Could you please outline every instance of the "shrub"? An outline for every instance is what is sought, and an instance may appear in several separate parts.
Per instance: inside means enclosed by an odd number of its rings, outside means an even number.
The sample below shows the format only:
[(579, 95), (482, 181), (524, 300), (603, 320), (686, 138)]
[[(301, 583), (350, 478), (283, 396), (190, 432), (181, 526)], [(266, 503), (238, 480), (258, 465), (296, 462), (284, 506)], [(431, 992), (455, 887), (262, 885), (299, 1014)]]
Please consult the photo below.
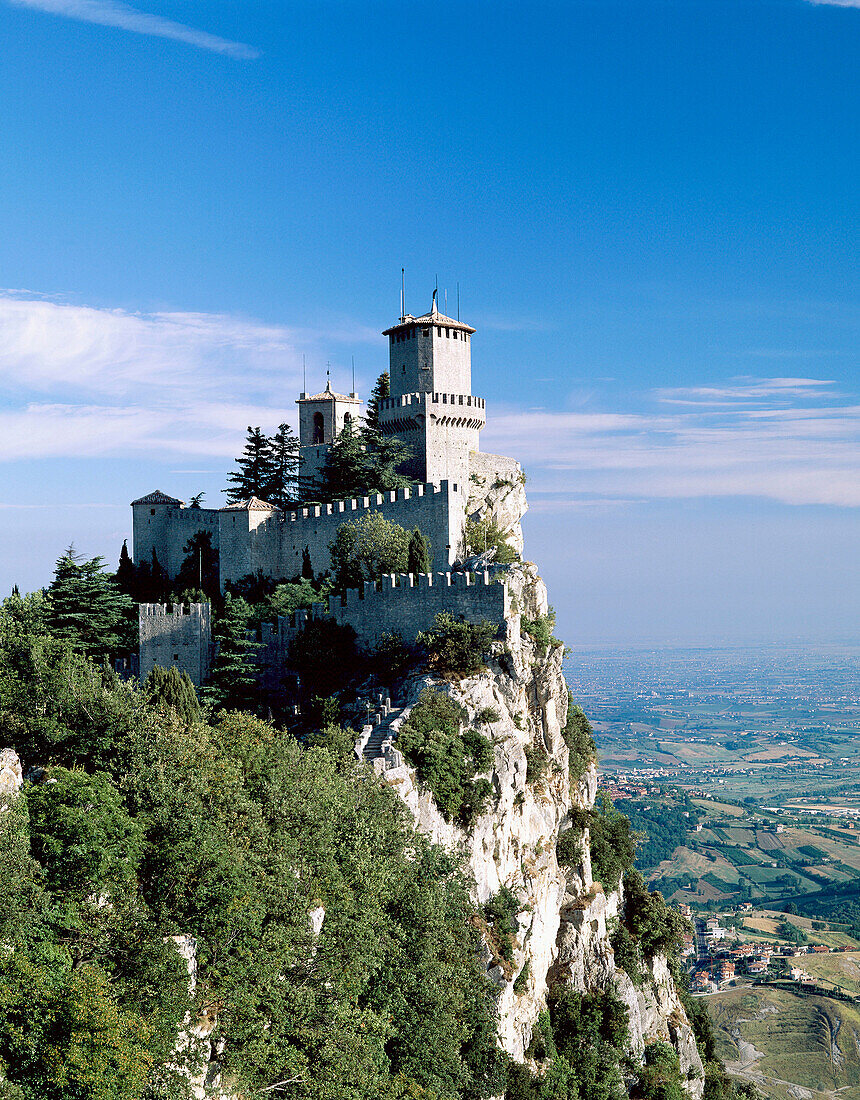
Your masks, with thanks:
[(544, 749), (539, 746), (527, 745), (524, 750), (526, 759), (526, 782), (529, 784), (535, 784), (541, 781), (546, 773), (549, 761), (549, 759)]
[(492, 793), (492, 787), (486, 779), (475, 779), (476, 775), (492, 766), (494, 755), (492, 743), (476, 730), (461, 731), (467, 713), (463, 707), (443, 692), (426, 688), (399, 732), (397, 746), (415, 768), (419, 778), (430, 790), (438, 807), (447, 820), (456, 820), (466, 828), (484, 811)]
[(475, 719), (478, 723), (487, 725), (497, 723), (501, 718), (501, 714), (497, 708), (490, 706), (486, 706), (476, 713)]
[(467, 519), (465, 534), (466, 551), (468, 555), (476, 555), (481, 554), (490, 549), (495, 549), (494, 561), (499, 564), (510, 564), (520, 560), (516, 551), (506, 540), (505, 534), (499, 526), (497, 522), (491, 519)]
[(471, 674), (485, 667), (485, 656), (491, 643), (498, 633), (498, 624), (485, 620), (475, 623), (458, 620), (445, 611), (436, 615), (434, 628), (418, 634), (417, 643), (424, 648), (433, 667), (444, 674)]
[(506, 962), (513, 960), (513, 952), (519, 927), (516, 918), (521, 906), (515, 894), (508, 887), (504, 886), (484, 904), (483, 910), (490, 934), (491, 945), (497, 956)]
[(596, 756), (596, 747), (591, 726), (581, 707), (574, 704), (568, 695), (568, 708), (567, 719), (562, 735), (569, 750), (569, 773), (571, 779), (579, 779)]
[(602, 791), (598, 796), (597, 808), (592, 813), (590, 823), (590, 847), (593, 876), (601, 882), (606, 892), (616, 889), (624, 872), (632, 869), (635, 852), (635, 846), (628, 819), (614, 808), (609, 798)]
[(554, 643), (552, 634), (555, 624), (555, 613), (551, 607), (547, 614), (538, 616), (535, 620), (522, 616), (520, 622), (521, 630), (534, 639), (540, 656), (545, 656), (550, 645)]

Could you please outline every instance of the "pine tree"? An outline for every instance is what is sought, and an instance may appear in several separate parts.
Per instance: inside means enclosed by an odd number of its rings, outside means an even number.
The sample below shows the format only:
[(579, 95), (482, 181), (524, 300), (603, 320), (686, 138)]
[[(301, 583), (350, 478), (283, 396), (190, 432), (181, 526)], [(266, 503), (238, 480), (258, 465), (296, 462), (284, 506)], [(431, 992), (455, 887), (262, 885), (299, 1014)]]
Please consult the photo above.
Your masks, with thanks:
[(189, 504), (189, 507), (195, 509), (200, 509), (206, 492), (200, 492), (191, 497)]
[(217, 655), (212, 667), (209, 684), (202, 689), (203, 697), (217, 708), (243, 710), (257, 710), (260, 696), (257, 680), (257, 668), (252, 657), (259, 645), (247, 638), (247, 628), (251, 613), (250, 605), (240, 597), (233, 597), (230, 593), (226, 595), (223, 613), (214, 621), (212, 636), (218, 647)]
[(397, 436), (384, 436), (380, 432), (365, 428), (362, 435), (365, 446), (366, 490), (372, 492), (386, 492), (407, 487), (415, 482), (400, 471), (409, 463), (413, 456), (412, 449)]
[(283, 509), (296, 500), (298, 493), (299, 441), (287, 424), (281, 423), (275, 435), (269, 438), (269, 478), (263, 489), (262, 499)]
[(246, 440), (243, 454), (235, 460), (238, 469), (228, 475), (229, 487), (223, 491), (227, 494), (229, 503), (235, 503), (256, 496), (265, 500), (264, 493), (273, 476), (273, 467), (272, 444), (259, 427), (248, 426)]
[(367, 467), (362, 436), (356, 431), (351, 422), (347, 422), (337, 437), (329, 446), (321, 475), (314, 488), (316, 498), (325, 501), (347, 499), (364, 493), (368, 489)]
[(314, 577), (314, 573), (309, 548), (307, 545), (302, 552), (302, 567), (301, 574), (302, 578), (313, 581)]
[(390, 377), (388, 372), (383, 372), (378, 378), (371, 392), (367, 405), (365, 420), (366, 427), (372, 431), (379, 431), (379, 412), (381, 400), (390, 396)]
[(417, 526), (413, 531), (409, 541), (407, 552), (407, 569), (410, 574), (427, 573), (431, 571), (430, 541), (420, 531)]
[(119, 591), (111, 577), (106, 573), (104, 559), (98, 557), (85, 561), (76, 553), (73, 544), (56, 563), (54, 578), (48, 590), (50, 601), (48, 623), (51, 633), (70, 642), (88, 656), (100, 659), (133, 646), (132, 627), (134, 606), (129, 596)]

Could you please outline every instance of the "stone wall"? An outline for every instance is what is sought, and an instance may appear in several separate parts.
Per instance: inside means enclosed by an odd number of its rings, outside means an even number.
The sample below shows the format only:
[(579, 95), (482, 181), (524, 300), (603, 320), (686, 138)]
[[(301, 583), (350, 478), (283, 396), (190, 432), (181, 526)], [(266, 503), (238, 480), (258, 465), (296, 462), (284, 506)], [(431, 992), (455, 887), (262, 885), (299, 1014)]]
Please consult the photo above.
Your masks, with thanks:
[(186, 672), (197, 688), (205, 682), (209, 674), (211, 651), (211, 606), (207, 604), (192, 604), (187, 609), (183, 605), (139, 604), (139, 635), (140, 641), (139, 674), (142, 682), (154, 666), (165, 668), (175, 667), (181, 672)]
[(199, 531), (211, 532), (213, 547), (217, 550), (219, 546), (219, 509), (188, 508), (178, 501), (161, 504), (134, 504), (133, 509), (133, 559), (136, 564), (151, 562), (154, 549), (158, 561), (172, 578), (177, 575), (185, 557), (184, 548), (190, 538)]
[(270, 578), (291, 578), (301, 573), (303, 551), (307, 546), (315, 574), (325, 572), (331, 567), (329, 547), (342, 524), (372, 512), (382, 512), (385, 518), (409, 530), (418, 527), (431, 542), (432, 562), (435, 569), (445, 570), (461, 556), (467, 489), (465, 482), (443, 482), (435, 484), (421, 484), (406, 489), (327, 504), (311, 505), (292, 511), (248, 512), (224, 511), (220, 512), (221, 582), (234, 581), (258, 570)]
[(433, 627), (437, 613), (448, 612), (456, 618), (471, 622), (486, 620), (497, 623), (502, 631), (508, 631), (520, 621), (511, 612), (508, 589), (501, 575), (486, 571), (478, 574), (452, 573), (383, 576), (378, 588), (369, 584), (360, 589), (349, 589), (344, 596), (331, 596), (327, 604), (318, 602), (310, 611), (297, 611), (291, 617), (279, 617), (277, 628), (264, 623), (261, 639), (269, 654), (268, 661), (274, 661), (275, 646), (284, 662), (291, 642), (304, 628), (309, 618), (330, 618), (355, 630), (359, 648), (373, 649), (384, 634), (398, 633), (406, 644), (413, 643), (418, 633)]

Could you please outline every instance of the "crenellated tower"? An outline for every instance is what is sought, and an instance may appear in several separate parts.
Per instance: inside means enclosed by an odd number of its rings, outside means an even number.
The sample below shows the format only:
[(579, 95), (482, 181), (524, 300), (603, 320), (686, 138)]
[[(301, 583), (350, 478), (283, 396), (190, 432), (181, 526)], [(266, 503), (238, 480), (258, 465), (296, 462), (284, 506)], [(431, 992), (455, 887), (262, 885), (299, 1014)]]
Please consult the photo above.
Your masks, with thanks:
[(391, 396), (380, 403), (380, 430), (387, 435), (397, 435), (413, 449), (414, 457), (413, 476), (422, 481), (437, 482), (446, 479), (453, 484), (468, 486), (470, 453), (479, 451), (479, 433), (486, 420), (484, 399), (471, 395), (471, 339), (475, 329), (438, 311), (434, 290), (431, 312), (419, 317), (406, 315), (384, 333), (389, 339), (389, 351)]

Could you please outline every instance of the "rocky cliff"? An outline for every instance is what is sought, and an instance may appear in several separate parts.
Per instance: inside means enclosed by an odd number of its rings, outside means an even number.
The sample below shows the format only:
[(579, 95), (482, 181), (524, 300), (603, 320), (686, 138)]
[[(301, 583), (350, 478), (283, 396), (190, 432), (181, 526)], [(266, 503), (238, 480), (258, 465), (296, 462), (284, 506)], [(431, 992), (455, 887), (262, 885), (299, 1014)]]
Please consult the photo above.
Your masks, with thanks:
[[(574, 779), (568, 769), (568, 746), (563, 735), (569, 695), (562, 671), (563, 646), (554, 640), (547, 643), (526, 631), (539, 621), (548, 622), (547, 591), (533, 564), (513, 565), (506, 574), (515, 610), (486, 670), (452, 682), (425, 675), (411, 679), (402, 689), (400, 715), (392, 724), (396, 731), (428, 685), (449, 695), (466, 710), (465, 724), (482, 729), (492, 740), (495, 760), (487, 776), (493, 788), (492, 803), (468, 830), (446, 820), (401, 754), (392, 747), (373, 766), (408, 806), (420, 829), (448, 848), (463, 853), (474, 876), (478, 902), (484, 904), (505, 886), (518, 900), (515, 942), (509, 959), (499, 959), (488, 936), (486, 955), (490, 975), (499, 986), (500, 1040), (515, 1061), (526, 1061), (534, 1024), (545, 1006), (549, 985), (561, 983), (583, 993), (613, 990), (627, 1007), (632, 1053), (640, 1059), (646, 1044), (664, 1040), (675, 1048), (690, 1097), (699, 1100), (703, 1090), (703, 1069), (691, 1028), (664, 959), (658, 956), (648, 962), (645, 979), (637, 988), (625, 972), (616, 968), (609, 932), (623, 905), (619, 889), (607, 895), (592, 875), (587, 829), (580, 834), (578, 864), (561, 867), (555, 849), (560, 833), (571, 827), (573, 813), (592, 808), (598, 785), (593, 761)], [(505, 524), (516, 540), (520, 520)]]

